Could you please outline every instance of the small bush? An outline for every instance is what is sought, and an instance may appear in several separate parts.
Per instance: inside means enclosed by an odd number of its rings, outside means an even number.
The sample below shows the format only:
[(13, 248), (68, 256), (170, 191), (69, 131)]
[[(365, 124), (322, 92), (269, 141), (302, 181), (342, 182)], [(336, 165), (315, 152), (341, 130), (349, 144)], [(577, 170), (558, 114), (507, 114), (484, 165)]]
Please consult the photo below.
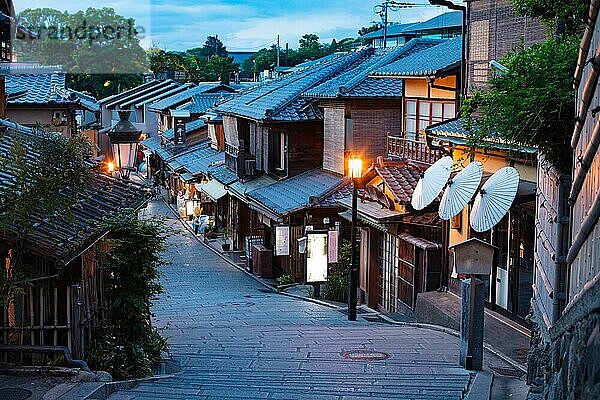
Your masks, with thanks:
[(351, 243), (345, 240), (339, 250), (338, 261), (337, 263), (330, 264), (328, 272), (328, 279), (321, 292), (321, 299), (340, 302), (347, 302), (349, 279), (349, 267), (351, 260)]
[(167, 263), (161, 258), (161, 253), (164, 249), (165, 231), (161, 223), (132, 219), (113, 227), (111, 234), (111, 250), (105, 256), (104, 267), (106, 274), (106, 317), (94, 331), (94, 340), (89, 349), (89, 361), (93, 369), (109, 371), (115, 379), (128, 379), (152, 375), (151, 365), (160, 359), (161, 352), (167, 350), (167, 341), (152, 325), (151, 300), (163, 291), (159, 282), (160, 272), (159, 267)]

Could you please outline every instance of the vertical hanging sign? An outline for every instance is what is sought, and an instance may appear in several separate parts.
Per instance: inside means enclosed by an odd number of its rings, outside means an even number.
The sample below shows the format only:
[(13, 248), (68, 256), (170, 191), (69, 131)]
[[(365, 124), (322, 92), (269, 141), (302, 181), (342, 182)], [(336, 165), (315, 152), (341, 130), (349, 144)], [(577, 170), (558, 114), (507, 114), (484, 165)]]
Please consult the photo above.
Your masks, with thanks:
[(336, 230), (329, 230), (328, 233), (328, 259), (329, 263), (337, 263), (338, 261), (338, 231)]
[(306, 283), (318, 283), (327, 281), (328, 273), (328, 248), (327, 244), (328, 240), (328, 232), (314, 232), (314, 231), (307, 234), (306, 263)]
[(289, 243), (290, 235), (290, 227), (286, 225), (284, 226), (275, 226), (275, 256), (286, 256), (290, 254), (290, 241)]

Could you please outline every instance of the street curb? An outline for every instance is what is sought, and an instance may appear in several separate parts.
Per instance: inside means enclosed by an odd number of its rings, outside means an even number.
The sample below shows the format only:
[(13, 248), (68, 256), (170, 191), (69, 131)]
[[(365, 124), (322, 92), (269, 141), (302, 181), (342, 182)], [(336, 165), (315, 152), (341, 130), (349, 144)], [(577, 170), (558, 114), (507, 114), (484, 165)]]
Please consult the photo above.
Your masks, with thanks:
[[(278, 291), (260, 278), (251, 273), (233, 262), (228, 258), (210, 246), (204, 243), (194, 235), (193, 236), (197, 241), (234, 267), (252, 278), (270, 290), (274, 293), (309, 302), (334, 309), (340, 309), (340, 307), (318, 299), (315, 299)], [(397, 321), (373, 309), (362, 306), (373, 311), (373, 314), (377, 314), (381, 319), (393, 325), (417, 327), (423, 329), (428, 329), (445, 333), (452, 335), (456, 337), (460, 337), (460, 333), (452, 329), (437, 325), (422, 323), (403, 322)], [(488, 344), (484, 342), (484, 349), (503, 360), (515, 368), (523, 372), (527, 373), (527, 368), (515, 360), (499, 351)], [(173, 213), (179, 222), (183, 226), (191, 233), (193, 233), (190, 227), (181, 220), (171, 205), (162, 200)]]
[(84, 400), (102, 400), (108, 398), (112, 394), (118, 391), (123, 390), (132, 389), (140, 384), (139, 383), (156, 381), (162, 379), (166, 379), (175, 377), (175, 375), (161, 375), (157, 376), (143, 378), (133, 379), (121, 381), (107, 382), (86, 396), (81, 399)]
[(464, 398), (466, 400), (489, 400), (491, 395), (491, 388), (493, 383), (493, 379), (494, 375), (490, 372), (484, 371), (478, 371), (475, 375)]

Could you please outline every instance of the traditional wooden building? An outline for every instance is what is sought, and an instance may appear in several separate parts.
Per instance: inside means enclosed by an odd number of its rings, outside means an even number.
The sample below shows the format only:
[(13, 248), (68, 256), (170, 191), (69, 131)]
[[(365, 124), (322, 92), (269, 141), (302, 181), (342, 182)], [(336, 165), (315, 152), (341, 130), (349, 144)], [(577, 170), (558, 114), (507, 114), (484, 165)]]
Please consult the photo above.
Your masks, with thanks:
[[(102, 318), (105, 304), (103, 286), (104, 272), (99, 267), (99, 257), (107, 251), (109, 244), (107, 240), (108, 228), (102, 223), (108, 218), (131, 218), (148, 201), (147, 189), (134, 183), (98, 174), (87, 188), (73, 195), (70, 215), (47, 216), (41, 217), (33, 214), (31, 224), (23, 237), (24, 259), (18, 265), (28, 265), (30, 278), (25, 281), (13, 283), (19, 288), (3, 300), (0, 315), (0, 344), (5, 345), (20, 346), (23, 352), (52, 352), (51, 346), (63, 346), (66, 352), (74, 358), (85, 359), (85, 346), (91, 338), (93, 329)], [(36, 147), (44, 145), (44, 135), (26, 127), (0, 119), (0, 157), (6, 157), (15, 139), (28, 150), (26, 162), (36, 163)], [(5, 219), (0, 230), (0, 265), (4, 274), (21, 276), (14, 263), (16, 228)], [(0, 191), (12, 190), (13, 172), (3, 168)]]
[[(296, 239), (303, 235), (306, 225), (320, 225), (335, 226), (339, 206), (327, 211), (315, 211), (316, 200), (328, 194), (343, 183), (343, 174), (323, 170), (323, 115), (313, 98), (302, 96), (310, 89), (334, 77), (366, 55), (365, 50), (329, 56), (309, 66), (253, 88), (217, 105), (216, 111), (222, 114), (225, 139), (225, 162), (228, 168), (235, 173), (238, 179), (235, 185), (228, 185), (231, 202), (229, 209), (231, 216), (228, 230), (235, 250), (245, 250), (247, 239), (260, 236), (265, 244), (271, 246), (273, 242), (273, 227), (279, 224), (289, 225), (293, 232), (289, 243), (297, 243)], [(299, 281), (302, 277), (303, 266), (300, 258), (275, 257), (275, 266), (280, 272), (292, 275)]]
[(36, 127), (39, 123), (46, 131), (59, 132), (67, 137), (76, 133), (78, 128), (76, 119), (77, 111), (83, 108), (78, 96), (66, 88), (66, 77), (59, 67), (52, 67), (29, 65), (16, 66), (12, 65), (6, 71), (5, 81), (6, 103), (6, 118), (28, 127)]

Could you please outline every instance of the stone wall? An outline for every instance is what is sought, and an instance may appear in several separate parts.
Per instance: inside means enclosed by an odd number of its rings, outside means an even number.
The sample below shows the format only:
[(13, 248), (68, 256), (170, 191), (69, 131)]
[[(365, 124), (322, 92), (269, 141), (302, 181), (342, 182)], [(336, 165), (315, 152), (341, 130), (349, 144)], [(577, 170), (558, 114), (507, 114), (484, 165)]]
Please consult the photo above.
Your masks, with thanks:
[(531, 348), (528, 359), (528, 383), (532, 386), (529, 395), (530, 400), (569, 400), (600, 399), (600, 276), (597, 276), (588, 286), (584, 292), (567, 307), (560, 320), (547, 332), (543, 327), (543, 323), (534, 311), (532, 319), (533, 330)]

